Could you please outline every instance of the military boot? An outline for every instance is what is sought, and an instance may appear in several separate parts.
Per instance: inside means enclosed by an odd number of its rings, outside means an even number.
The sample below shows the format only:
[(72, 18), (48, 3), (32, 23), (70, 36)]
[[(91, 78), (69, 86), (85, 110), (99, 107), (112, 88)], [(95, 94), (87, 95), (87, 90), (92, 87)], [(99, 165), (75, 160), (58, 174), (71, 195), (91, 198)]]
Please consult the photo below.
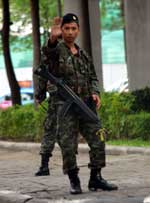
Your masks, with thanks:
[(80, 180), (78, 176), (78, 169), (73, 169), (69, 171), (68, 170), (68, 175), (70, 182), (70, 193), (73, 194), (81, 194), (82, 192), (82, 190), (80, 184)]
[(43, 154), (42, 156), (41, 154), (41, 165), (39, 169), (35, 174), (35, 176), (43, 176), (50, 175), (49, 168), (48, 169), (49, 156), (47, 154)]
[(103, 179), (101, 175), (101, 171), (96, 169), (91, 169), (91, 173), (89, 182), (88, 187), (90, 191), (98, 191), (96, 190), (101, 189), (107, 191), (117, 190), (119, 188), (114, 184), (109, 183), (104, 179)]

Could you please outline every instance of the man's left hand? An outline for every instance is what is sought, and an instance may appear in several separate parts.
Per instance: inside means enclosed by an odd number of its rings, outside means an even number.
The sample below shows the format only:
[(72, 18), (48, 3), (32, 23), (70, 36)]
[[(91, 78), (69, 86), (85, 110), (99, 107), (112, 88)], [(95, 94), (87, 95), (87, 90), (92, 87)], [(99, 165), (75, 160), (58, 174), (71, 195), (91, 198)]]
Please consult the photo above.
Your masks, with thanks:
[(92, 97), (94, 101), (96, 104), (96, 108), (99, 109), (101, 105), (101, 101), (99, 96), (97, 94), (93, 94)]

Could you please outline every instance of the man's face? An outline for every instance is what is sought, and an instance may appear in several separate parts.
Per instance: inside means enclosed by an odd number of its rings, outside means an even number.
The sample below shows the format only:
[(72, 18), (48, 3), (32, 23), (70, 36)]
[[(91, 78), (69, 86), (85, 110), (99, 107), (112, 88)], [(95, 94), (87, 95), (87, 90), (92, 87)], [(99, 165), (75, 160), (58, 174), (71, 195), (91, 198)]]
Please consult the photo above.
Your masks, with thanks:
[(79, 28), (77, 24), (78, 23), (72, 22), (70, 23), (66, 23), (62, 26), (61, 30), (62, 28), (62, 38), (63, 38), (65, 42), (70, 43), (74, 42), (77, 37), (79, 33)]

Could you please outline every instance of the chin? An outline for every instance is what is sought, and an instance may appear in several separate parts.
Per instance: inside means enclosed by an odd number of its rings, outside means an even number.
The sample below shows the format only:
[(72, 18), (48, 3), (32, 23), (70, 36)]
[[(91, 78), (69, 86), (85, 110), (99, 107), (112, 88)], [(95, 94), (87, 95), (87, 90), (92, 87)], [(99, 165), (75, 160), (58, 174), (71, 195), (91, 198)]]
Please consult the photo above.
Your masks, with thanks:
[(67, 38), (66, 41), (71, 43), (72, 42), (76, 41), (75, 40), (75, 38)]

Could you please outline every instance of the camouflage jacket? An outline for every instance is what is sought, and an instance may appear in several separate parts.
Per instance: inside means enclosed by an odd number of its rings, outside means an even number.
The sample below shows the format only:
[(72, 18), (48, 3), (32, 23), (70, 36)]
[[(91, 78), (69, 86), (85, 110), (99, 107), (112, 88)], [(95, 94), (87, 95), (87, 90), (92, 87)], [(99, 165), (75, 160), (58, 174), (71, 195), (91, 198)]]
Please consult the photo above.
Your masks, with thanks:
[[(87, 97), (94, 93), (97, 94), (100, 94), (98, 80), (96, 75), (94, 66), (91, 59), (87, 53), (76, 45), (76, 46), (78, 50), (78, 54), (77, 55), (73, 55), (70, 50), (64, 42), (65, 41), (60, 41), (55, 44), (42, 47), (41, 61), (38, 67), (37, 68), (41, 67), (44, 68), (48, 68), (51, 73), (57, 77), (62, 78), (69, 87), (77, 94), (82, 98), (83, 97)], [(46, 95), (46, 91), (48, 91), (51, 95), (51, 92), (57, 91), (57, 87), (49, 82), (49, 81), (44, 80), (43, 78), (39, 78), (38, 84), (36, 88), (35, 89), (35, 97), (42, 100), (44, 99)]]

